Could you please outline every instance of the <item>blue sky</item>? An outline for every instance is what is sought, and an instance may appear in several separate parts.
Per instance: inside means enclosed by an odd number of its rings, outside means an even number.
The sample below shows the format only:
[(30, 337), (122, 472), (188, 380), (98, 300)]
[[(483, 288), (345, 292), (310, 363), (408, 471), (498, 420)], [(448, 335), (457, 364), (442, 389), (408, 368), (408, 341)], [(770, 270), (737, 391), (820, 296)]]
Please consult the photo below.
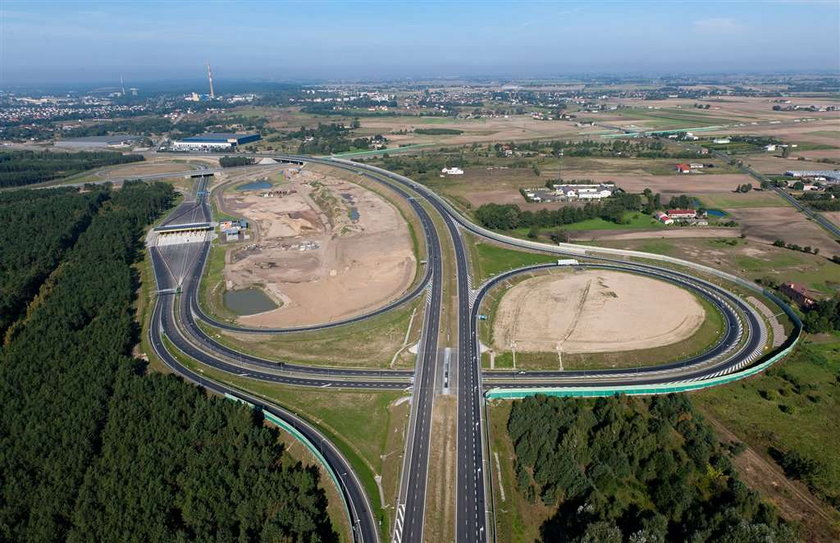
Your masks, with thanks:
[(840, 70), (840, 1), (649, 1), (531, 2), (471, 1), (425, 2), (371, 1), (363, 2), (183, 1), (61, 2), (1, 0), (0, 5), (0, 84), (118, 80), (122, 73), (128, 82), (158, 79), (190, 79), (204, 76), (204, 62), (211, 61), (217, 79), (254, 78), (282, 81), (309, 79), (338, 79), (480, 75), (532, 77), (582, 73), (616, 73)]

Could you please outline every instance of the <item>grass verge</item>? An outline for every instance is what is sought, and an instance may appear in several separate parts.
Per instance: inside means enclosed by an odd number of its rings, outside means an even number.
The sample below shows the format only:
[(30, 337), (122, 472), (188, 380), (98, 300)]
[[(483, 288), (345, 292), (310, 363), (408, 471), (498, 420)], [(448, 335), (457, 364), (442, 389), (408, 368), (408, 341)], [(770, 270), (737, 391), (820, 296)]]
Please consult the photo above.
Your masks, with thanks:
[(797, 476), (815, 493), (837, 509), (840, 504), (840, 455), (836, 454), (840, 447), (840, 434), (836, 430), (836, 419), (840, 409), (840, 334), (805, 339), (794, 355), (761, 375), (722, 387), (692, 393), (692, 400), (753, 448), (771, 460), (777, 461), (779, 453), (794, 452), (804, 459), (805, 469)]
[[(312, 389), (267, 383), (231, 375), (203, 366), (188, 358), (178, 356), (184, 365), (216, 381), (244, 390), (289, 410), (313, 424), (334, 444), (339, 448), (358, 476), (369, 498), (375, 518), (379, 521), (383, 537), (389, 534), (394, 512), (387, 504), (395, 502), (404, 442), (404, 435), (409, 409), (409, 402), (394, 403), (405, 394), (401, 391), (355, 391), (336, 389)], [(383, 492), (379, 490), (376, 479), (381, 476)]]

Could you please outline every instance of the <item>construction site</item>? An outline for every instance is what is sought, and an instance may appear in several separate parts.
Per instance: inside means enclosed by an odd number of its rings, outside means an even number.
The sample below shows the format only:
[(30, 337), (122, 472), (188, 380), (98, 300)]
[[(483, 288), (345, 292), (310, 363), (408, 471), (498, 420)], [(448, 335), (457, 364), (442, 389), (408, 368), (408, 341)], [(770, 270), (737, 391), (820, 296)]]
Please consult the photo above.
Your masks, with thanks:
[(409, 287), (415, 276), (417, 265), (408, 225), (397, 208), (381, 196), (358, 185), (339, 178), (305, 169), (287, 167), (260, 171), (261, 179), (244, 185), (232, 185), (220, 193), (217, 203), (222, 213), (244, 218), (249, 224), (251, 240), (228, 248), (225, 255), (224, 288), (226, 292), (259, 289), (274, 302), (277, 308), (250, 314), (238, 310), (240, 323), (250, 326), (276, 327), (324, 323), (360, 314), (396, 298)]

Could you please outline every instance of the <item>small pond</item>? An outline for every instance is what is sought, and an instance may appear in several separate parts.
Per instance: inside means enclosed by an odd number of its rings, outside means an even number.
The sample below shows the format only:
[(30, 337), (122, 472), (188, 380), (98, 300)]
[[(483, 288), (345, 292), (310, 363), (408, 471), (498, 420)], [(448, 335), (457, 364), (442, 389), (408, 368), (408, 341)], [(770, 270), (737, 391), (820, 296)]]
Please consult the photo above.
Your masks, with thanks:
[(237, 315), (251, 315), (275, 309), (279, 306), (272, 300), (261, 290), (257, 288), (249, 288), (247, 289), (226, 291), (224, 295), (224, 303), (227, 308)]
[(238, 191), (259, 190), (263, 190), (271, 188), (273, 184), (265, 180), (260, 180), (236, 186), (236, 190)]
[(710, 209), (706, 210), (706, 212), (709, 217), (713, 217), (718, 218), (727, 216), (727, 213), (721, 210), (717, 209)]

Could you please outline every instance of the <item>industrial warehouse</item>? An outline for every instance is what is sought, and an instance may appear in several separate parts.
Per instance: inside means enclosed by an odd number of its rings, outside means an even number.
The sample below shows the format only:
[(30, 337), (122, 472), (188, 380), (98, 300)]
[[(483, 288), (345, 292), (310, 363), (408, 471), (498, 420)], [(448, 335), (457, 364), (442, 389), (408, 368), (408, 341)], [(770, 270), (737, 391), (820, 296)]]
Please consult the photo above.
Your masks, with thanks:
[(242, 134), (228, 133), (207, 133), (202, 135), (185, 138), (172, 143), (172, 149), (176, 151), (199, 151), (222, 150), (229, 150), (248, 143), (259, 141), (262, 137), (257, 133)]

